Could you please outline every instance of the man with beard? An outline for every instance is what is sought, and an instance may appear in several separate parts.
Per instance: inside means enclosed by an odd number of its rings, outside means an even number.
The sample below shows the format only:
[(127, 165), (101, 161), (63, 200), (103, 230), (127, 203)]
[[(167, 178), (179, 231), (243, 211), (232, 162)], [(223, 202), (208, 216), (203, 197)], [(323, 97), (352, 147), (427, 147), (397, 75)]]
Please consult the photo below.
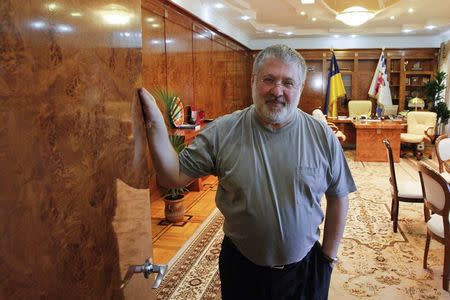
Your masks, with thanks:
[[(145, 89), (141, 89), (140, 96), (144, 109), (151, 153), (160, 183), (169, 187), (184, 186), (194, 179), (210, 174), (218, 176), (219, 184), (216, 199), (216, 205), (225, 217), (223, 230), (225, 234), (219, 259), (222, 299), (327, 299), (332, 268), (337, 259), (337, 252), (344, 230), (348, 207), (348, 194), (356, 189), (340, 144), (327, 125), (317, 121), (297, 108), (306, 77), (306, 63), (298, 52), (284, 45), (276, 45), (265, 48), (255, 57), (251, 81), (253, 105), (240, 111), (218, 118), (204, 129), (188, 147), (177, 156), (171, 148), (162, 116), (153, 98)], [(325, 193), (327, 202), (323, 241), (319, 243), (319, 226), (325, 217), (319, 202)]]

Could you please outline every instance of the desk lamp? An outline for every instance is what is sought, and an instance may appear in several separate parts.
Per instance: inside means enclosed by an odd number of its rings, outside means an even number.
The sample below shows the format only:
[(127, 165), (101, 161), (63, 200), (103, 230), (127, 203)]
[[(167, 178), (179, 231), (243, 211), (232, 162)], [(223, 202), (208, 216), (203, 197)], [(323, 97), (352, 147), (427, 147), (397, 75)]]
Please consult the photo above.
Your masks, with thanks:
[(416, 108), (415, 109), (416, 112), (418, 108), (424, 109), (425, 103), (423, 99), (416, 97), (411, 99), (408, 102), (408, 107), (412, 108)]

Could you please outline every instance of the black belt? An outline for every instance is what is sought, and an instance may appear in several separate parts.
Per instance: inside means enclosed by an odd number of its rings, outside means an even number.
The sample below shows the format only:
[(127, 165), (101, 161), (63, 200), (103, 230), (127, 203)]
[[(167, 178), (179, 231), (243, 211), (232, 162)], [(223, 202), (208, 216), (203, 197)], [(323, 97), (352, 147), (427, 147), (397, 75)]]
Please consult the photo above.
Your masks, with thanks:
[[(282, 265), (264, 266), (257, 265), (253, 263), (254, 265), (259, 267), (261, 268), (273, 270), (282, 270), (286, 268), (290, 268), (295, 266), (304, 261), (308, 261), (310, 256), (313, 251), (313, 249), (318, 245), (318, 241), (316, 243), (307, 254), (304, 258), (297, 262)], [(237, 248), (233, 243), (229, 237), (225, 235), (224, 238), (224, 242), (228, 244), (230, 246), (241, 255), (243, 256), (248, 260)]]

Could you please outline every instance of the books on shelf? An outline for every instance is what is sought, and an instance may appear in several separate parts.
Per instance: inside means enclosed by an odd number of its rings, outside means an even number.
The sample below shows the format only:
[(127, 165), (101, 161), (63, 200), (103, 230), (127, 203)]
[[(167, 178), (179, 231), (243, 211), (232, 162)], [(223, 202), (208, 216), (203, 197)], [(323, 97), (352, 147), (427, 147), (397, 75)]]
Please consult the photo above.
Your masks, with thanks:
[(177, 129), (189, 129), (200, 130), (201, 126), (198, 124), (181, 124), (176, 126)]

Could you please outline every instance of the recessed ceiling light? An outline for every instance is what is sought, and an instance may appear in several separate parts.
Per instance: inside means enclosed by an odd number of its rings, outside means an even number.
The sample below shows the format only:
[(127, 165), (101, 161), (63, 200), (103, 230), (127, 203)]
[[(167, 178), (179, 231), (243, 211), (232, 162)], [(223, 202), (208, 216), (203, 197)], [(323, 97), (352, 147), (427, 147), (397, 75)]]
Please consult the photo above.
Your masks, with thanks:
[(294, 33), (292, 32), (286, 32), (286, 35), (292, 35)]
[(409, 13), (413, 13), (414, 11), (414, 9), (413, 8), (409, 8), (408, 11)]
[(268, 33), (272, 33), (275, 31), (272, 29), (267, 29), (266, 32)]
[(305, 14), (306, 16), (306, 12), (302, 11), (301, 10), (300, 15), (304, 16)]
[(316, 21), (317, 19), (318, 18), (314, 17), (313, 16), (312, 21)]
[(410, 29), (403, 29), (402, 32), (407, 33), (409, 33), (413, 31)]
[(242, 18), (240, 19), (244, 20), (248, 20), (251, 18), (249, 16), (245, 15), (240, 17)]
[(353, 34), (352, 33), (351, 37), (354, 38), (358, 36), (359, 35)]
[(215, 5), (214, 3), (214, 7), (219, 9), (224, 8), (224, 4), (220, 3), (216, 3)]
[(83, 15), (79, 12), (73, 12), (69, 14), (72, 16), (75, 17), (80, 17)]
[(150, 23), (151, 23), (155, 21), (155, 19), (151, 17), (150, 17), (145, 20)]
[(431, 30), (437, 27), (433, 25), (428, 25), (424, 27), (427, 28), (425, 29)]
[(332, 36), (335, 38), (339, 38), (341, 36), (337, 34), (336, 34)]
[(151, 25), (153, 28), (159, 28), (160, 26), (160, 24), (155, 23)]
[(395, 19), (395, 16), (390, 16), (390, 19), (393, 20)]
[(301, 3), (304, 4), (314, 4), (315, 1), (313, 0), (301, 0)]

